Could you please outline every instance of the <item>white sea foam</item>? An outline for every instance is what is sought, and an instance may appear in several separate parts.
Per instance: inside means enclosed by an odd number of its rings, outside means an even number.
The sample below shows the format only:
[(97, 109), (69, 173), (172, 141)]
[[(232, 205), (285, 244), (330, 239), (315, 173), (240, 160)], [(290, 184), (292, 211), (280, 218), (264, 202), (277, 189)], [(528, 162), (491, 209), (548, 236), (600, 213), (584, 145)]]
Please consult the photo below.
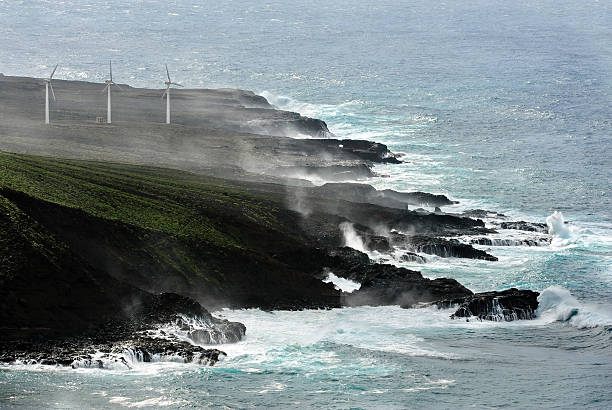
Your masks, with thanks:
[(360, 100), (353, 100), (347, 101), (337, 104), (316, 104), (299, 101), (287, 96), (279, 95), (269, 91), (265, 90), (258, 94), (262, 96), (272, 105), (281, 109), (300, 113), (302, 115), (315, 118), (327, 118), (331, 116), (335, 116), (341, 113), (345, 115), (349, 114), (353, 111), (353, 107), (362, 105), (365, 103)]
[(141, 400), (134, 400), (128, 397), (122, 396), (114, 396), (109, 398), (109, 403), (115, 406), (119, 405), (123, 407), (130, 408), (141, 408), (145, 407), (149, 408), (170, 407), (184, 406), (189, 403), (185, 400), (181, 400), (173, 399), (169, 397), (165, 396), (155, 397), (150, 398)]
[[(238, 343), (219, 346), (229, 357), (216, 367), (228, 367), (247, 372), (255, 372), (290, 366), (294, 370), (309, 372), (337, 369), (344, 362), (341, 356), (344, 346), (369, 351), (388, 352), (411, 356), (434, 357), (455, 360), (463, 357), (460, 352), (441, 346), (435, 341), (425, 339), (422, 335), (455, 329), (460, 332), (501, 327), (513, 327), (543, 325), (547, 323), (534, 321), (498, 322), (453, 320), (449, 318), (453, 310), (428, 307), (417, 309), (402, 309), (397, 306), (364, 307), (323, 310), (308, 310), (293, 312), (282, 311), (266, 312), (257, 309), (241, 310), (222, 310), (214, 314), (230, 320), (243, 322), (248, 329), (246, 338)], [(367, 362), (360, 365), (367, 366)]]
[(558, 248), (580, 243), (584, 243), (591, 240), (590, 236), (594, 233), (587, 229), (578, 227), (571, 224), (566, 221), (562, 213), (556, 210), (552, 215), (548, 216), (546, 220), (549, 232), (554, 237), (550, 246)]
[(581, 304), (567, 289), (557, 286), (551, 286), (544, 290), (538, 298), (539, 305), (536, 314), (541, 319), (548, 322), (567, 322), (572, 326), (578, 328), (588, 328), (605, 325), (612, 325), (612, 312), (607, 308), (603, 306)]
[(554, 211), (554, 213), (546, 218), (546, 222), (548, 226), (549, 232), (552, 235), (558, 238), (567, 239), (571, 237), (571, 233), (569, 228), (566, 224), (565, 220), (562, 213), (558, 211)]
[(332, 283), (335, 287), (335, 288), (344, 292), (350, 293), (360, 288), (361, 284), (357, 282), (352, 281), (348, 279), (342, 278), (335, 275), (331, 272), (329, 272), (327, 277), (322, 281), (325, 283)]

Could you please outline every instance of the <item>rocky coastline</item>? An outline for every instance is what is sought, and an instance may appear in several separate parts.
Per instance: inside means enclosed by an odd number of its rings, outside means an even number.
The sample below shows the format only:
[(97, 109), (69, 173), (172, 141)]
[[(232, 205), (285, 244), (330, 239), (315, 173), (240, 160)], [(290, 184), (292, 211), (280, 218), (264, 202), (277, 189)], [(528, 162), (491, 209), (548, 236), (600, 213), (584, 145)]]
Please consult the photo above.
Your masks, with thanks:
[[(325, 122), (274, 108), (262, 97), (243, 90), (176, 90), (176, 125), (164, 126), (158, 116), (159, 91), (128, 87), (116, 104), (117, 120), (112, 126), (92, 123), (100, 105), (99, 84), (59, 80), (56, 89), (61, 102), (53, 110), (54, 123), (46, 126), (38, 119), (40, 86), (37, 79), (1, 76), (0, 85), (0, 260), (3, 271), (0, 277), (0, 362), (97, 367), (130, 366), (131, 361), (174, 360), (212, 365), (225, 355), (213, 345), (240, 341), (248, 331), (242, 324), (219, 320), (208, 312), (224, 307), (272, 309), (324, 309), (364, 305), (400, 305), (409, 309), (431, 303), (441, 308), (457, 308), (452, 318), (476, 317), (481, 320), (531, 320), (537, 307), (537, 293), (518, 289), (475, 294), (452, 278), (426, 279), (419, 272), (382, 262), (384, 256), (400, 250), (407, 261), (425, 264), (430, 256), (477, 259), (494, 262), (498, 259), (480, 246), (509, 245), (490, 237), (502, 229), (527, 231), (539, 235), (516, 245), (527, 246), (546, 243), (546, 225), (507, 220), (504, 215), (477, 209), (460, 214), (443, 212), (443, 208), (457, 203), (444, 195), (376, 189), (367, 184), (375, 164), (398, 164), (403, 160), (383, 144), (371, 141), (341, 139), (330, 133)], [(329, 272), (362, 285), (358, 290), (348, 294), (323, 281)], [(367, 253), (352, 248), (349, 238), (354, 238)], [(483, 220), (493, 214), (500, 221), (492, 226)]]

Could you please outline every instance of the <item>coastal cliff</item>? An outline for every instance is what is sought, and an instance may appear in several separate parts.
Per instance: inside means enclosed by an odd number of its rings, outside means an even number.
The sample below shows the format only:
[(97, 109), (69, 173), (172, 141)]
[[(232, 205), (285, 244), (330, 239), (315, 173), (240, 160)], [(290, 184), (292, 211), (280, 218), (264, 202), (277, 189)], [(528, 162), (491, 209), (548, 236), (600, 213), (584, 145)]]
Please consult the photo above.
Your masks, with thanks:
[[(363, 182), (374, 175), (373, 164), (402, 162), (385, 144), (362, 140), (341, 140), (330, 134), (324, 122), (273, 108), (264, 98), (242, 90), (179, 90), (174, 97), (178, 103), (175, 125), (156, 124), (159, 91), (127, 88), (116, 105), (117, 122), (101, 126), (91, 121), (99, 109), (98, 84), (62, 81), (56, 87), (62, 102), (55, 107), (53, 124), (46, 126), (36, 119), (40, 91), (37, 80), (3, 76), (0, 81), (0, 222), (0, 260), (2, 264), (0, 303), (1, 361), (31, 360), (48, 363), (95, 366), (128, 350), (142, 359), (170, 352), (186, 360), (212, 364), (224, 353), (191, 345), (241, 340), (248, 328), (212, 317), (207, 311), (221, 308), (302, 309), (366, 305), (399, 305), (410, 307), (425, 303), (468, 304), (478, 296), (452, 278), (425, 279), (420, 272), (375, 261), (366, 254), (345, 247), (352, 236), (366, 249), (383, 254), (402, 249), (406, 257), (425, 264), (425, 254), (496, 261), (495, 256), (454, 238), (464, 235), (484, 237), (494, 231), (475, 215), (445, 213), (439, 208), (456, 203), (442, 194), (377, 190)], [(359, 284), (361, 288), (349, 295), (324, 280), (328, 271)], [(146, 332), (179, 321), (182, 337), (155, 338)], [(87, 345), (95, 345), (107, 355), (104, 360), (86, 353)], [(465, 308), (457, 317), (478, 314)], [(409, 207), (436, 207), (434, 212)], [(316, 186), (313, 180), (329, 182)]]

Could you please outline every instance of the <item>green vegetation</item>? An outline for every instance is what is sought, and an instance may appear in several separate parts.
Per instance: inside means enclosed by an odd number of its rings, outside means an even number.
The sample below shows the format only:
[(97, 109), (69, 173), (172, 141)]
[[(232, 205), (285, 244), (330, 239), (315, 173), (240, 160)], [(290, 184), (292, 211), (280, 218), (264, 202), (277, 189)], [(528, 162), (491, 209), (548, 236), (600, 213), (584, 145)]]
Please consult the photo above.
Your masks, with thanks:
[[(336, 305), (339, 300), (336, 292), (312, 275), (321, 270), (321, 251), (313, 247), (311, 237), (297, 225), (297, 215), (284, 207), (286, 189), (277, 185), (229, 181), (173, 170), (144, 166), (61, 159), (0, 152), (0, 261), (2, 268), (0, 279), (0, 318), (17, 326), (18, 313), (33, 323), (56, 324), (59, 317), (71, 321), (62, 311), (67, 305), (74, 306), (74, 315), (80, 317), (79, 309), (95, 312), (113, 305), (118, 292), (129, 300), (135, 289), (153, 293), (173, 292), (194, 298), (208, 307), (228, 306), (276, 308), (283, 307)], [(35, 320), (41, 311), (49, 312), (45, 319)], [(71, 305), (77, 291), (82, 301)], [(43, 295), (54, 293), (51, 299)], [(45, 308), (38, 301), (45, 301)]]
[(229, 182), (174, 170), (140, 166), (49, 158), (0, 152), (0, 188), (9, 188), (42, 200), (64, 206), (79, 209), (93, 216), (118, 221), (151, 231), (163, 232), (174, 236), (188, 238), (220, 247), (246, 248), (249, 244), (240, 236), (240, 224), (256, 224), (268, 229), (279, 228), (275, 213), (279, 205), (273, 200), (248, 193)]

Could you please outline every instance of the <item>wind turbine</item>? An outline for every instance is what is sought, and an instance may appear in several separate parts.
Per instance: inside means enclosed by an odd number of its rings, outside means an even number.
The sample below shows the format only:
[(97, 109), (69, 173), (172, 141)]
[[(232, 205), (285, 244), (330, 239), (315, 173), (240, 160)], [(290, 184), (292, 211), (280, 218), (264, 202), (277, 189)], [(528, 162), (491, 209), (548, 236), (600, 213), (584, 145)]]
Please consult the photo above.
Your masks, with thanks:
[(181, 87), (183, 87), (183, 85), (177, 83), (173, 83), (171, 80), (168, 69), (167, 64), (165, 65), (168, 81), (165, 82), (166, 86), (166, 90), (164, 92), (162, 96), (162, 101), (163, 103), (163, 98), (166, 97), (166, 124), (170, 124), (170, 87), (171, 85), (175, 85)]
[(107, 91), (107, 122), (109, 125), (112, 121), (111, 120), (111, 85), (115, 85), (119, 90), (123, 90), (120, 86), (113, 82), (112, 75), (112, 63), (109, 59), (109, 63), (110, 79), (106, 81), (106, 86), (104, 90), (102, 92)]
[(49, 118), (49, 89), (51, 89), (52, 96), (54, 101), (56, 101), (56, 99), (51, 82), (53, 76), (58, 66), (59, 65), (56, 65), (48, 79), (44, 79), (45, 83), (45, 123), (48, 124), (50, 123)]

